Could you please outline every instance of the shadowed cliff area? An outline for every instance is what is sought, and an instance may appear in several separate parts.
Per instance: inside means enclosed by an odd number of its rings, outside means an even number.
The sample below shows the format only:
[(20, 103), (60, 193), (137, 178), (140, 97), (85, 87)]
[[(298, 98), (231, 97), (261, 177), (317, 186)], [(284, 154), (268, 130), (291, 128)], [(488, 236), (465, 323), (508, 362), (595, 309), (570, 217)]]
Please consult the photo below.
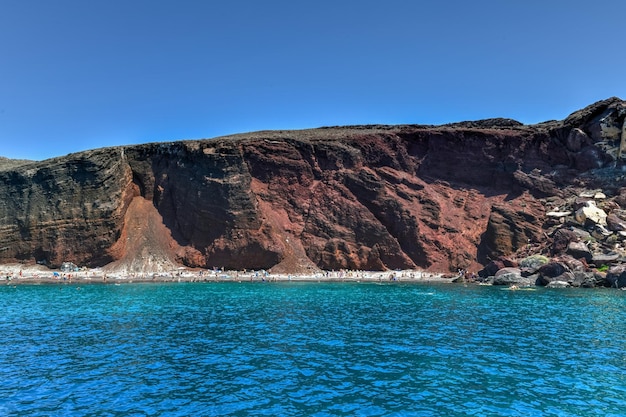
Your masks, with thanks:
[(166, 269), (182, 265), (189, 267), (240, 269), (271, 269), (278, 272), (301, 272), (317, 269), (423, 269), (440, 272), (480, 268), (491, 260), (533, 248), (539, 253), (552, 243), (553, 221), (546, 213), (582, 190), (599, 189), (613, 202), (615, 216), (622, 216), (620, 201), (625, 172), (621, 154), (626, 150), (626, 103), (614, 97), (594, 104), (561, 120), (526, 126), (509, 119), (493, 119), (438, 126), (364, 126), (334, 127), (297, 131), (266, 131), (220, 138), (97, 149), (39, 162), (0, 160), (0, 263), (41, 263), (55, 268), (65, 261), (92, 267), (105, 265), (130, 272)]

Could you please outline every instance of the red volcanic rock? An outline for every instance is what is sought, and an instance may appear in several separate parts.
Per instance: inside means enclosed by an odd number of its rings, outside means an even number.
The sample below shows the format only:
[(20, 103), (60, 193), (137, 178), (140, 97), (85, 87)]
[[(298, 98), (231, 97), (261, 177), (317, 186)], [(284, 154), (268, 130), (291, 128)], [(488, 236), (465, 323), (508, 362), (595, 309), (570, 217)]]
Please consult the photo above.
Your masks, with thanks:
[(592, 144), (591, 140), (585, 132), (578, 128), (572, 129), (567, 137), (566, 144), (568, 150), (572, 152), (579, 152), (584, 146)]
[(576, 233), (570, 230), (566, 229), (559, 229), (554, 233), (552, 241), (551, 250), (552, 255), (556, 255), (563, 254), (568, 249), (571, 242), (575, 242), (579, 240), (579, 238)]
[[(368, 269), (421, 268), (432, 271), (478, 270), (490, 260), (546, 246), (546, 198), (571, 196), (584, 187), (619, 189), (624, 178), (618, 158), (625, 103), (615, 98), (599, 102), (563, 120), (528, 126), (504, 118), (439, 126), (354, 126), (295, 131), (260, 132), (223, 138), (100, 149), (39, 162), (2, 163), (0, 171), (0, 262), (38, 262), (58, 267), (64, 260), (87, 266), (110, 265), (130, 271), (165, 269), (181, 264), (191, 267), (249, 268), (296, 272), (314, 269)], [(567, 236), (552, 245), (556, 254), (567, 249)]]
[(518, 200), (493, 205), (491, 211), (485, 232), (482, 237), (479, 255), (484, 255), (484, 259), (511, 254), (534, 242), (542, 240), (542, 231), (541, 227), (545, 213), (543, 206), (525, 195)]
[(626, 231), (626, 222), (613, 213), (611, 213), (607, 215), (607, 223), (609, 230), (616, 231)]

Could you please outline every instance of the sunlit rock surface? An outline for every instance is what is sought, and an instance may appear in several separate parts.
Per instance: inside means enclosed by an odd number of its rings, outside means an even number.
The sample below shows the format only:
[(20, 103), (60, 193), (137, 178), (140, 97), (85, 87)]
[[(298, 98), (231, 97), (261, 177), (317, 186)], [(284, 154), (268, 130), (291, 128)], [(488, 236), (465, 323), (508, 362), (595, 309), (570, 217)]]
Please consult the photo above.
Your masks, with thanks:
[(300, 272), (316, 269), (422, 269), (439, 272), (477, 269), (499, 257), (550, 248), (552, 232), (570, 221), (568, 199), (586, 189), (601, 190), (614, 205), (598, 207), (611, 216), (611, 225), (622, 222), (624, 172), (621, 158), (626, 104), (617, 97), (593, 104), (563, 120), (526, 126), (508, 119), (494, 119), (437, 126), (359, 126), (250, 133), (223, 138), (98, 149), (39, 162), (0, 163), (0, 262), (42, 263), (55, 268), (65, 261), (87, 266), (113, 265), (126, 271), (165, 270), (178, 266), (237, 269), (248, 268)]

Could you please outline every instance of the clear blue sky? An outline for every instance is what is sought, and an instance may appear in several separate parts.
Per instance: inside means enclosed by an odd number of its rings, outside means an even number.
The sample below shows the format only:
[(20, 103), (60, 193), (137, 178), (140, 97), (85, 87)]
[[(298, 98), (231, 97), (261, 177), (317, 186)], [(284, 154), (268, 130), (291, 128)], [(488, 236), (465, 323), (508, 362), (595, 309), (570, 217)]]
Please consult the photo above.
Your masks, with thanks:
[(561, 118), (582, 107), (610, 96), (626, 97), (625, 2), (621, 0), (517, 0), (429, 1), (407, 0), (196, 0), (0, 0), (0, 155), (12, 158), (43, 159), (83, 150), (108, 146), (209, 137), (267, 129), (290, 129), (349, 124), (398, 123), (434, 124), (491, 117), (509, 117), (528, 123)]

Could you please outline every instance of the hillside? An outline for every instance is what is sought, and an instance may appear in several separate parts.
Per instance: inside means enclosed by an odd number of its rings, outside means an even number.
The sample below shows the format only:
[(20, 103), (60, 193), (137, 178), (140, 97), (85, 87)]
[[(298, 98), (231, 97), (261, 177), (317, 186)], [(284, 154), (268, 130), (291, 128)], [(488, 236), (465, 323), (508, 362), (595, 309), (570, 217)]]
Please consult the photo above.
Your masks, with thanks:
[[(614, 97), (574, 113), (564, 120), (525, 126), (510, 119), (493, 119), (438, 126), (352, 126), (293, 131), (258, 132), (222, 138), (97, 149), (39, 162), (13, 163), (0, 159), (0, 262), (40, 263), (55, 267), (66, 261), (91, 267), (111, 265), (129, 271), (146, 271), (183, 265), (190, 267), (240, 269), (266, 269), (297, 272), (318, 269), (423, 269), (431, 271), (479, 270), (490, 261), (533, 253), (554, 254), (554, 233), (573, 225), (583, 230), (602, 225), (607, 234), (594, 239), (596, 253), (621, 253), (622, 235), (605, 225), (576, 220), (575, 212), (591, 199), (607, 214), (626, 224), (623, 152), (626, 147), (626, 103)], [(603, 192), (584, 198), (589, 191)]]

